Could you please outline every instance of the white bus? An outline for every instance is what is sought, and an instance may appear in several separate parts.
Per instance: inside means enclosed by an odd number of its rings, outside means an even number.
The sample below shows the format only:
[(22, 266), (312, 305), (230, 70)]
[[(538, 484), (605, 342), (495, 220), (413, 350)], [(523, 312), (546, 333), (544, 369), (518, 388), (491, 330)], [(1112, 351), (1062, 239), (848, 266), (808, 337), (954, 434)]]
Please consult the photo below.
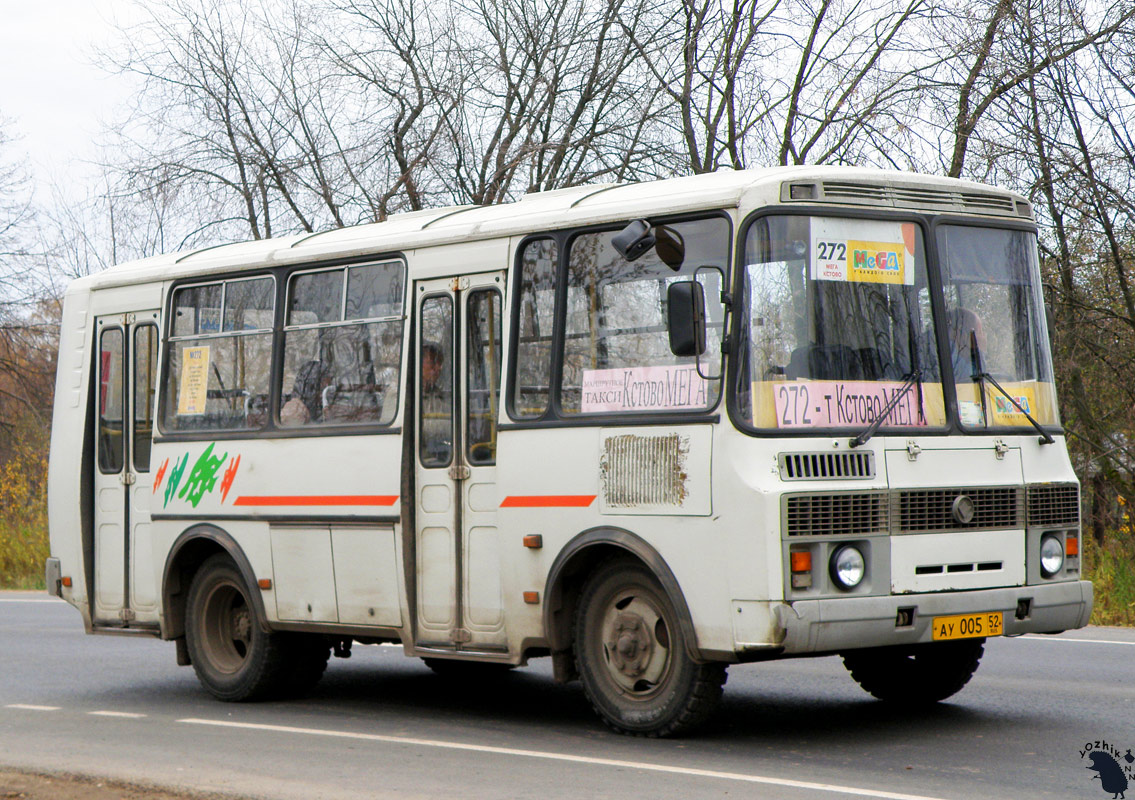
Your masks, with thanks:
[(171, 641), (209, 693), (233, 701), (307, 691), (352, 643), (394, 643), (439, 671), (492, 672), (551, 655), (556, 680), (579, 680), (599, 715), (617, 731), (650, 735), (678, 734), (703, 722), (720, 696), (728, 664), (838, 653), (861, 686), (883, 701), (938, 702), (962, 688), (976, 668), (987, 636), (1062, 632), (1088, 623), (1092, 585), (1079, 579), (1079, 490), (1059, 426), (1031, 206), (1024, 198), (990, 186), (918, 175), (846, 168), (802, 167), (728, 172), (632, 185), (594, 185), (529, 195), (515, 204), (408, 212), (377, 224), (178, 253), (115, 267), (71, 284), (63, 313), (51, 457), (49, 590), (78, 608), (90, 633), (147, 634)]

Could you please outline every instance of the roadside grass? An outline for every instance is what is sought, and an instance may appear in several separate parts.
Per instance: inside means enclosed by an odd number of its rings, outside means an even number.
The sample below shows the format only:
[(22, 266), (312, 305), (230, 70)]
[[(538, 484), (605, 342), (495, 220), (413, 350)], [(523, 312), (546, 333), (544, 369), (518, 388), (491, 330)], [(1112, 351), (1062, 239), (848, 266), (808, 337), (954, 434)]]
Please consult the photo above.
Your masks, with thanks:
[(46, 494), (47, 459), (24, 451), (16, 454), (0, 468), (0, 589), (44, 589), (44, 562), (49, 553)]
[(1098, 545), (1090, 534), (1083, 536), (1082, 575), (1094, 584), (1094, 606), (1090, 624), (1120, 626), (1135, 626), (1135, 538), (1128, 534), (1109, 531), (1103, 545)]

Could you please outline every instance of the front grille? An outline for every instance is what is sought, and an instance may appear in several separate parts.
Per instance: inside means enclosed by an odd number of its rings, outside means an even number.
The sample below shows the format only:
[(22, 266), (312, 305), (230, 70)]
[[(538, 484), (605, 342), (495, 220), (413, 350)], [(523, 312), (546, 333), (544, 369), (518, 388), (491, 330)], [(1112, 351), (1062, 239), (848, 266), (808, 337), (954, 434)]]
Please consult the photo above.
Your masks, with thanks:
[[(903, 491), (898, 496), (898, 532), (916, 532), (979, 529), (1019, 528), (1024, 526), (1023, 490), (1019, 487), (997, 487), (993, 488), (965, 488)], [(955, 518), (953, 511), (954, 500), (962, 495), (969, 496), (973, 506), (973, 517), (967, 522), (962, 522)]]
[(875, 493), (796, 495), (786, 497), (786, 528), (788, 536), (825, 536), (848, 535), (859, 536), (886, 533), (889, 527), (888, 501), (886, 492)]
[(874, 477), (875, 473), (874, 453), (869, 451), (864, 452), (840, 453), (823, 452), (813, 453), (781, 453), (778, 457), (781, 479), (786, 481), (811, 480), (866, 479)]
[(1080, 508), (1079, 487), (1073, 484), (1029, 486), (1027, 494), (1027, 512), (1028, 526), (1078, 525)]

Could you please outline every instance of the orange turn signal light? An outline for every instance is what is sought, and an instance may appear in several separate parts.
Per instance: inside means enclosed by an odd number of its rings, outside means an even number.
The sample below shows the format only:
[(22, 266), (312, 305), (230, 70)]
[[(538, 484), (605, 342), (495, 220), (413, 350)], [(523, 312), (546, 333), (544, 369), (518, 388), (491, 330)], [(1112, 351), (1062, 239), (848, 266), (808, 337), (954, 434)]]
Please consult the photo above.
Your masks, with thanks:
[(1078, 542), (1078, 536), (1074, 534), (1071, 534), (1066, 537), (1065, 548), (1066, 556), (1071, 557), (1078, 556), (1079, 551)]
[(790, 568), (792, 573), (811, 572), (812, 568), (812, 557), (810, 551), (792, 551), (790, 554)]
[(272, 579), (259, 579), (258, 584), (259, 588), (263, 590), (270, 590), (272, 587)]
[(533, 534), (531, 535), (525, 535), (522, 540), (524, 547), (528, 548), (537, 549), (542, 548), (542, 535), (538, 534)]
[(524, 602), (528, 604), (537, 604), (539, 601), (539, 593), (535, 591), (524, 591), (523, 596)]
[(62, 586), (67, 587), (72, 587), (72, 578), (69, 576), (63, 576), (61, 579)]

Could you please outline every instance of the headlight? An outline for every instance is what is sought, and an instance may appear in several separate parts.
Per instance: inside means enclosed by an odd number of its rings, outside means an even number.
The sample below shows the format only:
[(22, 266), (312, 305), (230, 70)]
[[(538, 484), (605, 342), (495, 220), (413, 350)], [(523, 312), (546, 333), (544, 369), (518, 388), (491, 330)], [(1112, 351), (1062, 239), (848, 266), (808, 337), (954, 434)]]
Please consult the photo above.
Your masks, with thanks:
[(833, 580), (842, 588), (851, 589), (857, 586), (863, 579), (865, 575), (865, 560), (859, 549), (852, 545), (843, 545), (834, 552), (830, 561), (830, 573)]
[(1040, 563), (1042, 575), (1046, 577), (1051, 577), (1060, 571), (1064, 562), (1064, 549), (1062, 543), (1057, 535), (1050, 534), (1043, 537), (1040, 546)]

